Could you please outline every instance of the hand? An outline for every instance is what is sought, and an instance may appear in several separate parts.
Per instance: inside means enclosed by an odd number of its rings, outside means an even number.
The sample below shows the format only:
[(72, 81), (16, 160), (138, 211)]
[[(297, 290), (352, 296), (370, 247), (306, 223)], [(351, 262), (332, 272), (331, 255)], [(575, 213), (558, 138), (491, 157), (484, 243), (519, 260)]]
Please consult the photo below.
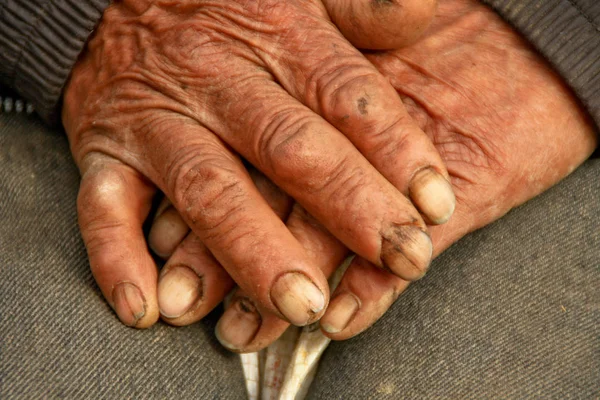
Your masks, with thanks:
[[(430, 228), (435, 256), (468, 233), (486, 225), (560, 181), (585, 160), (598, 144), (592, 123), (571, 92), (540, 56), (491, 10), (474, 0), (443, 0), (440, 5), (434, 25), (418, 43), (406, 49), (371, 54), (367, 57), (394, 85), (410, 112), (436, 145), (446, 163), (457, 198), (456, 213), (446, 225)], [(375, 266), (360, 257), (354, 260), (337, 290), (321, 323), (325, 333), (334, 339), (347, 339), (366, 329), (382, 315), (409, 283)], [(287, 323), (256, 311), (251, 302), (238, 291), (217, 327), (218, 336), (228, 348), (238, 351), (253, 351), (265, 346), (287, 327)], [(299, 227), (301, 221), (295, 218), (287, 223), (303, 238), (307, 252), (328, 273), (346, 255), (343, 246), (313, 221)], [(161, 234), (161, 216), (153, 226), (151, 244), (162, 240), (162, 246), (176, 247), (177, 237), (172, 243)], [(276, 209), (290, 201), (270, 189), (261, 191)], [(185, 262), (194, 265), (205, 265), (203, 258), (188, 257)], [(177, 247), (172, 259), (185, 255), (185, 248)], [(174, 213), (171, 220), (176, 227), (183, 224)], [(159, 297), (168, 299), (165, 291), (159, 291)]]
[[(213, 2), (209, 1), (123, 0), (110, 6), (82, 58), (75, 67), (65, 93), (63, 119), (75, 161), (83, 174), (78, 204), (80, 226), (94, 275), (103, 293), (125, 324), (144, 328), (157, 321), (156, 268), (148, 252), (141, 229), (157, 187), (166, 194), (185, 221), (218, 261), (260, 309), (301, 326), (320, 318), (328, 301), (328, 286), (321, 269), (310, 260), (303, 247), (261, 197), (237, 154), (244, 157), (296, 200), (354, 252), (408, 280), (421, 277), (430, 262), (431, 245), (421, 213), (431, 222), (444, 223), (454, 210), (454, 198), (443, 163), (431, 141), (411, 119), (388, 81), (342, 36), (328, 18), (327, 6), (335, 16), (335, 1), (245, 1)], [(399, 9), (395, 6), (377, 11), (377, 15)], [(404, 195), (409, 194), (417, 210)]]

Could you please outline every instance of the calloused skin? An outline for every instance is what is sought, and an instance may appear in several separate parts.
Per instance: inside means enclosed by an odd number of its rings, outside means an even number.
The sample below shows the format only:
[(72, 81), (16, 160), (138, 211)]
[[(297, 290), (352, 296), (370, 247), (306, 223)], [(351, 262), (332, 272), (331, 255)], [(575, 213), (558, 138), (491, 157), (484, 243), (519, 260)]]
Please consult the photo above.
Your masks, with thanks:
[[(340, 32), (329, 16), (340, 19), (339, 0), (263, 0), (259, 1), (165, 0), (124, 0), (112, 3), (74, 69), (65, 91), (62, 117), (74, 158), (82, 174), (78, 203), (79, 221), (94, 278), (124, 324), (144, 328), (158, 320), (157, 272), (141, 229), (157, 189), (166, 194), (182, 217), (218, 262), (261, 310), (302, 326), (322, 317), (330, 297), (325, 274), (263, 198), (242, 163), (242, 156), (289, 194), (351, 250), (408, 280), (421, 278), (430, 263), (432, 246), (425, 222), (445, 223), (452, 214), (455, 202), (445, 166), (432, 142), (410, 117), (390, 84)], [(376, 13), (399, 14), (413, 30), (423, 30), (431, 21), (436, 1), (402, 0), (402, 8), (393, 1)], [(410, 39), (400, 23), (401, 43)], [(394, 40), (379, 44), (384, 47), (396, 44)]]
[[(457, 202), (454, 215), (446, 225), (430, 227), (435, 256), (467, 234), (498, 219), (515, 207), (538, 195), (564, 178), (586, 160), (598, 144), (593, 124), (572, 93), (541, 57), (509, 26), (492, 11), (475, 0), (442, 0), (433, 25), (417, 43), (401, 50), (370, 53), (366, 56), (392, 83), (412, 116), (435, 144), (449, 171)], [(321, 322), (324, 333), (336, 340), (347, 339), (367, 329), (388, 309), (409, 283), (357, 256), (336, 291)], [(217, 335), (227, 347), (237, 352), (255, 351), (268, 345), (286, 329), (288, 324), (258, 307), (253, 309), (247, 296), (238, 289), (217, 328)], [(305, 212), (303, 221), (296, 217), (288, 226), (326, 275), (350, 252)], [(285, 217), (292, 201), (258, 178), (263, 195)], [(168, 230), (155, 224), (151, 245), (175, 247), (182, 236), (174, 235), (168, 238)], [(187, 257), (185, 248), (177, 247), (167, 264), (167, 271), (174, 259), (185, 259), (188, 265), (206, 265), (203, 257)], [(182, 326), (200, 319), (206, 311), (200, 306), (169, 322)], [(237, 332), (253, 323), (259, 324), (250, 336)], [(204, 271), (205, 276), (219, 269), (217, 264)], [(171, 221), (175, 225), (183, 223), (174, 216)], [(349, 317), (341, 318), (348, 309), (352, 311)], [(222, 283), (229, 289), (230, 279)], [(193, 240), (191, 233), (183, 242)], [(208, 292), (216, 288), (204, 286)]]

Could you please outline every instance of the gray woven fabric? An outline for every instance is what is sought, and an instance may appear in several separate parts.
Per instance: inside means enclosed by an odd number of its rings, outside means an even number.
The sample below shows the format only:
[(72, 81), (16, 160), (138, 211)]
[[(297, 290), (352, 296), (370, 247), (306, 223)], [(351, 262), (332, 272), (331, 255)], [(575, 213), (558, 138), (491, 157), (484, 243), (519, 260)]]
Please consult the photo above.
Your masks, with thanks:
[(39, 122), (24, 116), (8, 116), (0, 114), (0, 268), (2, 275), (0, 282), (0, 399), (93, 399), (97, 398), (110, 399), (189, 399), (246, 398), (238, 356), (224, 352), (212, 334), (217, 315), (191, 327), (177, 329), (161, 324), (149, 330), (141, 331), (125, 327), (117, 319), (102, 297), (91, 276), (83, 244), (78, 233), (75, 202), (79, 176), (70, 156), (67, 141), (61, 132), (49, 131)]
[(600, 392), (600, 159), (588, 162), (555, 188), (510, 213), (498, 222), (464, 238), (435, 260), (427, 277), (410, 287), (387, 314), (370, 330), (350, 341), (332, 344), (324, 356), (310, 398), (317, 399), (475, 398), (512, 399), (538, 398), (549, 399), (597, 399)]

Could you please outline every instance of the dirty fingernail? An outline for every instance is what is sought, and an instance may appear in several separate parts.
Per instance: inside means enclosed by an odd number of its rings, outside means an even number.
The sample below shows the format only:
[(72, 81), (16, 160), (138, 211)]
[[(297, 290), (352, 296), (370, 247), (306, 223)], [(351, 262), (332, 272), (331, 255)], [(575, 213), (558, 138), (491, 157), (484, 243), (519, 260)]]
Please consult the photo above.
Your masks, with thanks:
[(262, 318), (251, 301), (246, 298), (241, 298), (234, 301), (234, 303), (227, 309), (218, 322), (215, 331), (216, 337), (223, 346), (232, 351), (240, 351), (252, 341), (259, 329), (262, 322)]
[(202, 300), (203, 292), (202, 280), (193, 270), (188, 267), (182, 265), (171, 268), (163, 275), (160, 278), (158, 286), (158, 302), (161, 314), (167, 318), (177, 318), (185, 314)]
[(148, 237), (148, 241), (151, 248), (159, 257), (166, 259), (170, 257), (181, 242), (189, 232), (189, 227), (183, 220), (180, 215), (174, 207), (170, 206), (164, 210), (156, 218), (153, 223)]
[(454, 212), (456, 200), (451, 184), (441, 175), (432, 168), (427, 168), (418, 172), (412, 180), (409, 189), (410, 198), (422, 213), (434, 224), (442, 224), (448, 221)]
[(146, 309), (145, 301), (141, 292), (138, 287), (131, 283), (127, 282), (123, 282), (114, 287), (112, 295), (115, 310), (120, 320), (125, 324), (129, 326), (135, 327), (140, 319), (144, 317)]
[(431, 261), (433, 250), (433, 246), (429, 235), (417, 227), (413, 226), (400, 226), (392, 229), (382, 239), (381, 259), (383, 266), (402, 279), (410, 281), (416, 280), (425, 275)]
[(294, 325), (302, 326), (314, 321), (315, 315), (322, 311), (325, 306), (325, 298), (323, 294), (308, 277), (300, 273), (292, 272), (281, 276), (276, 282), (271, 290), (271, 299), (280, 312)]
[(356, 296), (350, 293), (342, 293), (331, 300), (330, 304), (326, 313), (320, 321), (320, 326), (325, 332), (335, 334), (344, 330), (348, 325), (356, 314), (360, 307), (360, 303)]

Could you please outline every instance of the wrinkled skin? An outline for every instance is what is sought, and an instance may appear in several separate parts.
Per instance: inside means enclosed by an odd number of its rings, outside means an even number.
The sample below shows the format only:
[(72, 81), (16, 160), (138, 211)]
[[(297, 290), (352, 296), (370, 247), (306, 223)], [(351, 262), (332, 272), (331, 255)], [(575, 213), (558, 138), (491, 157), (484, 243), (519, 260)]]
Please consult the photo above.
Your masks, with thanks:
[[(327, 11), (335, 1), (295, 1), (125, 0), (112, 3), (74, 70), (64, 96), (63, 119), (74, 158), (83, 175), (78, 202), (79, 222), (95, 279), (120, 318), (127, 326), (148, 327), (158, 319), (157, 273), (141, 230), (157, 188), (166, 194), (186, 222), (219, 262), (264, 314), (271, 313), (301, 326), (322, 317), (329, 297), (325, 274), (305, 252), (305, 246), (262, 198), (243, 165), (238, 153), (294, 198), (352, 251), (410, 281), (423, 275), (431, 259), (431, 243), (425, 222), (445, 223), (456, 205), (444, 164), (429, 138), (411, 119), (388, 81), (349, 43), (330, 20)], [(208, 276), (197, 270), (190, 274), (205, 275), (204, 284), (227, 281), (225, 271)], [(209, 285), (215, 300), (223, 296), (227, 285)], [(427, 25), (436, 1), (427, 1), (427, 10), (420, 14)], [(212, 295), (197, 286), (192, 292)], [(388, 10), (398, 10), (398, 5), (392, 2)], [(432, 191), (442, 195), (433, 201)]]
[[(466, 234), (493, 222), (515, 207), (541, 193), (564, 178), (588, 158), (598, 144), (593, 124), (568, 88), (538, 54), (492, 11), (473, 0), (441, 0), (434, 24), (416, 44), (400, 50), (371, 53), (366, 56), (392, 83), (412, 116), (435, 144), (447, 166), (457, 199), (456, 212), (447, 224), (430, 228), (436, 256)], [(366, 329), (382, 315), (409, 283), (357, 257), (334, 293), (328, 310), (321, 322), (326, 334), (335, 339), (347, 339)], [(248, 307), (237, 308), (235, 299), (244, 299), (244, 294), (238, 291), (217, 328), (218, 337), (227, 337), (226, 345), (236, 351), (252, 351), (266, 346), (287, 328), (287, 323), (272, 316), (262, 315), (251, 337), (239, 337), (233, 332), (249, 325)], [(342, 245), (313, 221), (312, 228), (303, 228), (302, 235), (309, 237), (307, 251), (327, 274), (347, 253)], [(270, 189), (261, 191), (276, 209), (288, 201)], [(174, 322), (180, 324), (189, 323), (202, 317), (192, 311)], [(185, 252), (178, 248), (172, 257), (181, 257)], [(343, 319), (342, 307), (351, 316)], [(239, 339), (238, 346), (230, 346), (234, 339)], [(201, 258), (189, 262), (203, 263)]]

